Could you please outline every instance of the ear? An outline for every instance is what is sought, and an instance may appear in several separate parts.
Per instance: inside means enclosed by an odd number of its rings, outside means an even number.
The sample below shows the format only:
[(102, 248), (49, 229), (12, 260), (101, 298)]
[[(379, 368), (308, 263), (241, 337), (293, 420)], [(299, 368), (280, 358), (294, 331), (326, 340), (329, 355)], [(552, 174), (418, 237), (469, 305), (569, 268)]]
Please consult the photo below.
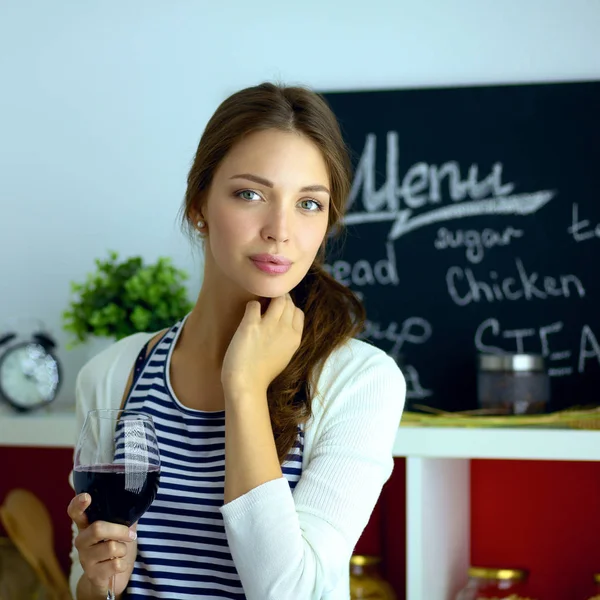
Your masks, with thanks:
[(187, 217), (190, 222), (195, 225), (199, 220), (205, 220), (203, 216), (202, 211), (194, 208), (195, 209), (190, 210), (188, 213)]
[[(206, 230), (207, 223), (202, 211), (196, 208), (193, 208), (188, 212), (187, 217), (188, 222), (192, 228), (196, 230), (199, 234)], [(198, 227), (200, 222), (204, 224), (202, 227)]]

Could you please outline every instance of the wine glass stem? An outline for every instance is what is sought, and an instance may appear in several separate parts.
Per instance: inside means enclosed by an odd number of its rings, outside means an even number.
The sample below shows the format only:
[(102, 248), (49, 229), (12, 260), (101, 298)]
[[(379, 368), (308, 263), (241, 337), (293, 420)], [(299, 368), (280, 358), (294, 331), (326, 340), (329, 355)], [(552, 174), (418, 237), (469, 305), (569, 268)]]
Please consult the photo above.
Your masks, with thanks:
[(107, 600), (116, 600), (115, 589), (115, 576), (110, 577), (109, 585), (109, 589), (107, 595)]

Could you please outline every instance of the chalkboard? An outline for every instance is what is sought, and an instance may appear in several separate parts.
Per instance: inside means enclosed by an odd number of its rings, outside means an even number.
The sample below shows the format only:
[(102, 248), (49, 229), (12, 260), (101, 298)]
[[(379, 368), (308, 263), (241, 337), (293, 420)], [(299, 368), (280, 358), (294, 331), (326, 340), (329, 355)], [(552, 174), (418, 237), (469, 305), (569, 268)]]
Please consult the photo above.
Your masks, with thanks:
[(355, 174), (346, 217), (347, 233), (344, 244), (329, 247), (326, 269), (363, 298), (368, 316), (365, 337), (400, 361), (407, 380), (408, 400), (452, 411), (476, 407), (477, 353), (523, 352), (543, 354), (552, 380), (551, 410), (600, 402), (600, 82), (581, 82), (325, 93), (353, 155)]

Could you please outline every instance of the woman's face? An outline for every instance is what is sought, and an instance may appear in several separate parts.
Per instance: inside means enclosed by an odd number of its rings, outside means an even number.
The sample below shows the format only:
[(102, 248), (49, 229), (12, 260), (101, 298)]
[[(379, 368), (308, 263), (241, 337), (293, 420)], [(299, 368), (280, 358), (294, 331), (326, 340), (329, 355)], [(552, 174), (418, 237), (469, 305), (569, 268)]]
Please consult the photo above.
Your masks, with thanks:
[(205, 281), (219, 281), (223, 277), (252, 295), (271, 298), (283, 295), (291, 290), (303, 279), (314, 260), (327, 232), (330, 197), (330, 185), (328, 172), (320, 150), (311, 140), (301, 134), (276, 130), (265, 130), (250, 134), (234, 145), (215, 173), (203, 211), (208, 230), (205, 248)]

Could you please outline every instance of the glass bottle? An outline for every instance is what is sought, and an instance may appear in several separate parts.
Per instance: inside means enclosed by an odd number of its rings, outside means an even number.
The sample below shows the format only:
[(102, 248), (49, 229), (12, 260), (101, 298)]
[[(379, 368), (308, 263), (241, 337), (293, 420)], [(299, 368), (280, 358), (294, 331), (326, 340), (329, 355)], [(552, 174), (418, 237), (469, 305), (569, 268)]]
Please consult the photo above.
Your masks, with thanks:
[(396, 596), (390, 584), (384, 580), (381, 574), (379, 566), (381, 560), (379, 557), (362, 555), (352, 555), (350, 562), (350, 600), (396, 600)]
[(458, 594), (455, 600), (534, 600), (524, 594), (524, 584), (526, 580), (526, 572), (522, 570), (512, 569), (502, 569), (471, 567), (468, 571), (468, 580), (467, 584)]

